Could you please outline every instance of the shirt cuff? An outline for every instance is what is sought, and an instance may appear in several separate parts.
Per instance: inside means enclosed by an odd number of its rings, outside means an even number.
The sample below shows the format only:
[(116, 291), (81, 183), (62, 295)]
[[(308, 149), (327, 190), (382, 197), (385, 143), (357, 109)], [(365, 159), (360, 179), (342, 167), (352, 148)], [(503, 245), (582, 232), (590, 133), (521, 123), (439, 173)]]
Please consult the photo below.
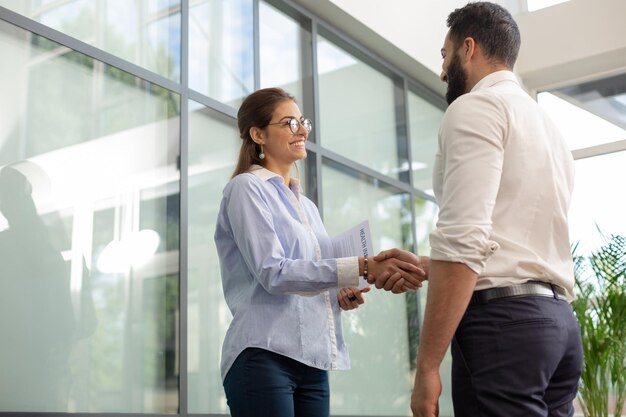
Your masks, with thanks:
[(444, 231), (438, 228), (430, 234), (431, 256), (432, 260), (463, 263), (479, 275), (483, 272), (487, 261), (500, 247), (498, 243), (489, 239), (481, 238), (481, 234), (472, 234), (461, 228), (448, 228)]
[(359, 268), (358, 257), (348, 257), (344, 258), (337, 258), (337, 274), (338, 286), (339, 288), (348, 287), (357, 287), (359, 282)]

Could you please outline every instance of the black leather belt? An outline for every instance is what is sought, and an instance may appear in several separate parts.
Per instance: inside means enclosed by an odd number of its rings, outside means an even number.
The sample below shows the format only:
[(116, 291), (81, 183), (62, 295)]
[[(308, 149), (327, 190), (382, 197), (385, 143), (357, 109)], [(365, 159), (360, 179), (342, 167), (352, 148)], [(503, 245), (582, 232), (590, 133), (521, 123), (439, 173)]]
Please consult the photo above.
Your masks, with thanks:
[(502, 298), (519, 297), (536, 296), (549, 297), (561, 300), (567, 300), (564, 289), (555, 285), (538, 281), (530, 281), (523, 284), (519, 284), (503, 287), (490, 288), (484, 290), (474, 291), (469, 304), (485, 304), (492, 300)]

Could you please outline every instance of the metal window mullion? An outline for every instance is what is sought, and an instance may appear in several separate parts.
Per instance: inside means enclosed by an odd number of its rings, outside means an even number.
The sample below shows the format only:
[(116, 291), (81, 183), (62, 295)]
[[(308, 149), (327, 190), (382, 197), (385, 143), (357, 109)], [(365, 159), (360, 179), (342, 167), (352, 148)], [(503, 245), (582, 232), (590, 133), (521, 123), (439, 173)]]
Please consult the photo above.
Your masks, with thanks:
[(317, 153), (322, 157), (366, 175), (377, 180), (382, 183), (389, 185), (404, 192), (413, 193), (424, 200), (434, 201), (434, 197), (425, 193), (421, 190), (415, 189), (411, 185), (394, 178), (390, 177), (371, 168), (360, 164), (342, 155), (336, 153), (325, 148), (310, 144), (310, 149)]
[(254, 0), (252, 5), (253, 9), (253, 57), (254, 91), (258, 90), (261, 84), (260, 73), (260, 6), (259, 4), (260, 0)]
[[(407, 79), (403, 77), (403, 94), (405, 106), (406, 134), (407, 148), (408, 156), (409, 182), (412, 188), (415, 188), (413, 174), (413, 159), (411, 137), (411, 123), (409, 101), (409, 87)], [(412, 247), (412, 251), (416, 254), (418, 254), (418, 250), (416, 230), (416, 223), (415, 200), (416, 196), (414, 193), (410, 193), (411, 203), (410, 201), (411, 219), (411, 232), (413, 244)], [(419, 310), (419, 301), (418, 302), (418, 312)], [(419, 300), (419, 296), (416, 298)]]
[[(312, 97), (313, 111), (316, 122), (316, 127), (314, 133), (315, 144), (321, 149), (321, 126), (323, 122), (320, 119), (320, 97), (319, 84), (318, 61), (317, 46), (318, 34), (317, 27), (318, 23), (316, 19), (311, 19), (311, 77)], [(316, 180), (316, 203), (320, 212), (320, 215), (323, 220), (323, 185), (322, 162), (322, 154), (318, 151), (315, 152)]]
[(605, 155), (618, 152), (626, 151), (626, 138), (625, 140), (621, 140), (602, 144), (584, 148), (578, 149), (572, 151), (573, 158), (576, 160), (593, 157)]
[(179, 159), (180, 163), (180, 215), (179, 220), (180, 224), (179, 257), (179, 387), (178, 391), (179, 397), (179, 414), (186, 416), (188, 412), (188, 364), (187, 360), (188, 344), (188, 233), (188, 211), (189, 207), (188, 200), (188, 182), (189, 125), (189, 29), (189, 0), (181, 0), (181, 37), (180, 76), (181, 84), (180, 111), (180, 155)]
[(394, 108), (393, 108), (395, 120), (396, 142), (396, 155), (398, 168), (402, 168), (402, 161), (406, 160), (408, 169), (408, 173), (398, 172), (400, 180), (409, 184), (412, 184), (410, 176), (411, 171), (410, 162), (411, 157), (408, 144), (408, 114), (407, 109), (408, 105), (407, 100), (405, 78), (394, 77), (392, 80), (393, 84)]
[(188, 93), (188, 98), (203, 105), (227, 116), (231, 118), (236, 119), (237, 115), (237, 109), (234, 108), (216, 100), (206, 95), (190, 89), (186, 92)]
[(406, 78), (408, 86), (408, 91), (411, 91), (425, 101), (438, 108), (444, 111), (447, 109), (447, 104), (443, 95), (437, 94), (412, 80)]

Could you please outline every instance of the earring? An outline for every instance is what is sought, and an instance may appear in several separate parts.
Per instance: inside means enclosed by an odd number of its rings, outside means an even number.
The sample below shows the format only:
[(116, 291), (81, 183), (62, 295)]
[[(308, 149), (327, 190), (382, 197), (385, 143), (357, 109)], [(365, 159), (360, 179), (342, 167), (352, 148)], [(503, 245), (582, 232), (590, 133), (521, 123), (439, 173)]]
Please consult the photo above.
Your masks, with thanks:
[(265, 159), (265, 154), (263, 149), (263, 145), (259, 145), (261, 146), (261, 150), (259, 154), (258, 155), (259, 159), (261, 160)]

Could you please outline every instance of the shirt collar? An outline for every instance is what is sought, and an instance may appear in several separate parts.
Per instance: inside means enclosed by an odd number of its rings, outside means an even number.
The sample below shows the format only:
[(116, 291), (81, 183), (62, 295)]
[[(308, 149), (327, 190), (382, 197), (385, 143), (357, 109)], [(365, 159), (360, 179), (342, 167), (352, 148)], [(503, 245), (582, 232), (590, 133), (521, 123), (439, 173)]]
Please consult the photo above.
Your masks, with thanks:
[(519, 85), (519, 82), (516, 76), (512, 71), (506, 70), (501, 70), (489, 74), (481, 79), (470, 91), (473, 92), (488, 88), (500, 82), (511, 81)]
[[(254, 164), (250, 167), (249, 172), (255, 175), (263, 181), (267, 181), (275, 177), (279, 177), (281, 184), (283, 179), (280, 175), (273, 172), (259, 165)], [(294, 193), (298, 198), (301, 191), (300, 186), (300, 181), (295, 178), (290, 178), (290, 182), (289, 187)]]
[(259, 165), (254, 164), (250, 167), (249, 172), (255, 175), (261, 179), (261, 180), (266, 181), (274, 177), (279, 177), (281, 176)]

